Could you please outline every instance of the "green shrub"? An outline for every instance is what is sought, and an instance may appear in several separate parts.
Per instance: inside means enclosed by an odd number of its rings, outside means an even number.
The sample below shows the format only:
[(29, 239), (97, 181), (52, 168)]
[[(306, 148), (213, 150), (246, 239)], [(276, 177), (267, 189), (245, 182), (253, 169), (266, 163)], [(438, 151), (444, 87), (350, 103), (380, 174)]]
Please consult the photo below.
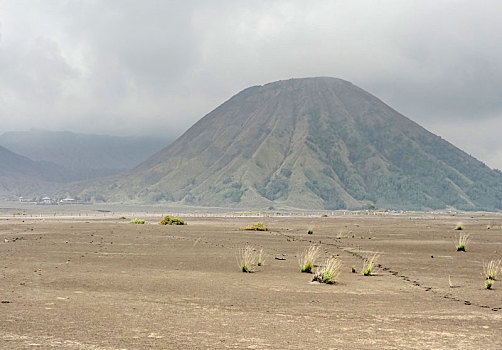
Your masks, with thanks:
[(312, 235), (313, 233), (313, 229), (309, 228), (307, 232), (307, 234)]
[(461, 225), (457, 225), (455, 229), (456, 230), (463, 230), (463, 227)]
[(167, 215), (166, 217), (165, 215), (159, 223), (161, 225), (186, 225), (186, 224), (181, 218)]
[(146, 223), (145, 220), (137, 219), (137, 218), (129, 222), (132, 224), (144, 224)]
[(252, 225), (242, 228), (242, 230), (259, 231), (268, 231), (268, 228), (261, 222), (259, 222)]

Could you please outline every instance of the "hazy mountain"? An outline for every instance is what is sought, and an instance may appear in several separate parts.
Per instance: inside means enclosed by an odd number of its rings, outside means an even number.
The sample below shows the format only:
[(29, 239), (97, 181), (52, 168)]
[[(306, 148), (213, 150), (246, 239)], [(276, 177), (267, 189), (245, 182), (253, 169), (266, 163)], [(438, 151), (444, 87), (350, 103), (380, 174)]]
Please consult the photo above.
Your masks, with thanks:
[(42, 194), (44, 190), (54, 189), (56, 183), (63, 181), (66, 175), (62, 169), (53, 163), (47, 162), (36, 162), (26, 157), (17, 154), (5, 148), (0, 146), (0, 198), (5, 199), (17, 199), (18, 196), (31, 195), (35, 193)]
[(125, 175), (92, 186), (85, 192), (88, 196), (99, 194), (112, 201), (177, 201), (193, 205), (239, 207), (266, 207), (270, 206), (321, 209), (360, 208), (370, 204), (380, 208), (400, 208), (417, 209), (453, 207), (464, 209), (502, 209), (502, 174), (494, 170), (400, 114), (372, 95), (346, 81), (332, 78), (307, 78), (287, 80), (249, 88), (236, 95), (200, 120), (172, 144)]
[(0, 144), (12, 151), (36, 161), (47, 161), (55, 163), (65, 169), (65, 180), (69, 181), (93, 178), (100, 176), (115, 174), (121, 171), (133, 168), (170, 143), (168, 139), (148, 137), (122, 137), (103, 135), (92, 135), (32, 129), (28, 131), (16, 132), (7, 132), (0, 136)]

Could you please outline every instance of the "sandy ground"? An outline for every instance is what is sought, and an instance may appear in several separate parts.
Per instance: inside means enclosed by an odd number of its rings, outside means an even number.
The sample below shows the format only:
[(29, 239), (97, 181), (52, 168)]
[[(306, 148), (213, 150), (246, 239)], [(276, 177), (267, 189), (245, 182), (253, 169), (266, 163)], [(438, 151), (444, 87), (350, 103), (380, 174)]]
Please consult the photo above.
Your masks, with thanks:
[[(493, 290), (484, 289), (483, 262), (502, 257), (502, 217), (485, 214), (446, 216), (420, 215), (380, 216), (356, 215), (331, 217), (188, 218), (188, 226), (162, 226), (155, 224), (159, 217), (146, 217), (150, 224), (134, 226), (118, 216), (68, 217), (13, 215), (5, 213), (0, 219), (0, 349), (297, 349), (502, 349), (502, 281), (496, 281)], [(311, 283), (312, 275), (299, 272), (298, 254), (312, 243), (322, 244), (320, 262), (331, 256), (338, 256), (344, 263), (338, 284), (330, 285)], [(267, 252), (266, 264), (250, 274), (241, 273), (237, 264), (237, 251), (246, 245), (251, 245)], [(361, 275), (362, 258), (373, 252), (380, 252), (378, 267), (372, 277)], [(453, 229), (460, 221), (471, 238), (465, 253), (455, 251), (454, 241), (460, 232)], [(247, 232), (239, 228), (261, 220), (271, 229), (267, 232)], [(307, 235), (307, 228), (313, 228), (315, 234)]]

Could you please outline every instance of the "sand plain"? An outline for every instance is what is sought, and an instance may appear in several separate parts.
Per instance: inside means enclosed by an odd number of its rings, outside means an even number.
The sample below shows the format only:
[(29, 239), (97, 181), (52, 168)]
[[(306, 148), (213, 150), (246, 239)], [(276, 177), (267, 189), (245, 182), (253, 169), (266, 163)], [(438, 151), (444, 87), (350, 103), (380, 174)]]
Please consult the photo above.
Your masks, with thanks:
[[(0, 213), (0, 349), (398, 349), (502, 349), (502, 281), (496, 281), (492, 290), (484, 290), (483, 262), (502, 258), (502, 219), (501, 215), (482, 213), (448, 214), (412, 213), (396, 215), (339, 214), (323, 218), (317, 215), (255, 217), (251, 215), (187, 216), (187, 226), (159, 226), (157, 214), (124, 214), (125, 220), (115, 213), (88, 215), (14, 213), (7, 210)], [(312, 243), (321, 244), (320, 264), (326, 257), (336, 256), (344, 262), (338, 284), (330, 285), (311, 282), (312, 275), (299, 272), (298, 254)], [(265, 265), (248, 274), (240, 272), (237, 261), (238, 250), (246, 245), (263, 249), (267, 256)], [(374, 252), (379, 252), (378, 266), (373, 276), (366, 277), (361, 274), (363, 257)], [(460, 232), (454, 229), (460, 222), (471, 238), (466, 252), (456, 252), (454, 242)], [(266, 232), (244, 231), (240, 228), (261, 220), (271, 230)], [(144, 225), (129, 224), (129, 220), (141, 215), (148, 223)], [(315, 232), (311, 235), (306, 234), (309, 227)]]

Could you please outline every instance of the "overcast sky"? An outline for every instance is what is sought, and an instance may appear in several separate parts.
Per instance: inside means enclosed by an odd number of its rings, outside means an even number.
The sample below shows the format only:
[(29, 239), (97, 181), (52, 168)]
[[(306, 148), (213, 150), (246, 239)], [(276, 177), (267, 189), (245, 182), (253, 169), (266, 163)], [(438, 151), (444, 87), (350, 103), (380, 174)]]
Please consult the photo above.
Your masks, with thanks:
[(245, 87), (293, 77), (330, 76), (348, 80), (372, 93), (403, 114), (493, 167), (502, 168), (502, 1), (348, 1), (225, 1), (25, 0), (0, 0), (0, 132), (35, 128), (118, 135), (179, 135), (204, 115)]

